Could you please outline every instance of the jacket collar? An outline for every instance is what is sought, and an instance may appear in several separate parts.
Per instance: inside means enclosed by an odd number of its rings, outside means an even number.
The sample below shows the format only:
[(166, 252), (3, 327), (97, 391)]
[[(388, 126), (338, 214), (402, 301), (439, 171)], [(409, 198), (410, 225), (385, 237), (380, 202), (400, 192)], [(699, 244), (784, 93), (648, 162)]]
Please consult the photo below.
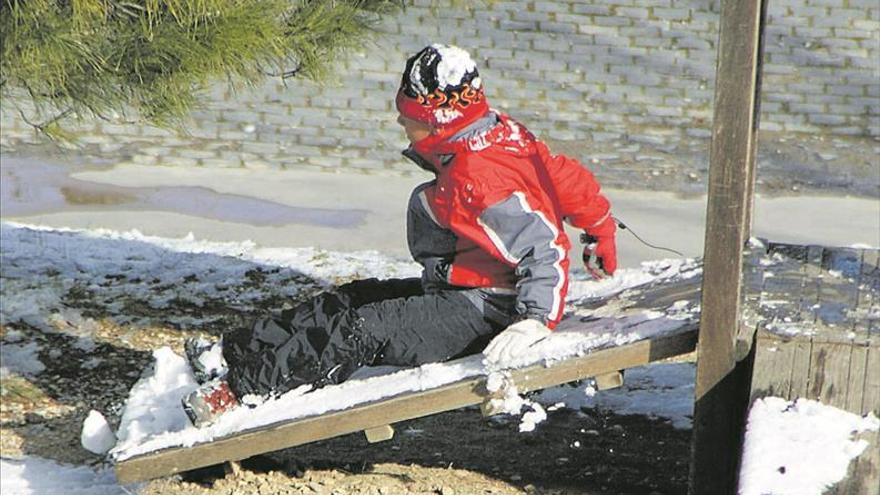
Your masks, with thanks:
[(491, 110), (487, 115), (460, 129), (443, 131), (429, 136), (413, 144), (402, 153), (421, 168), (436, 173), (441, 172), (454, 156), (460, 153), (479, 151), (495, 144), (501, 144), (504, 150), (517, 154), (527, 151), (531, 148), (535, 138), (529, 131), (506, 115)]

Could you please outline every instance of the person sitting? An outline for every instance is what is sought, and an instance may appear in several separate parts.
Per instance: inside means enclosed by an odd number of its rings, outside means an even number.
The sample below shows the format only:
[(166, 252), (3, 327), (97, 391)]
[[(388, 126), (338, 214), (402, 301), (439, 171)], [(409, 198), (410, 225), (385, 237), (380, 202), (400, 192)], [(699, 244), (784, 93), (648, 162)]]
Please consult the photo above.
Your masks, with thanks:
[[(517, 120), (490, 108), (476, 65), (466, 50), (434, 43), (407, 59), (396, 99), (398, 120), (411, 144), (402, 154), (435, 177), (412, 191), (407, 212), (407, 235), (410, 254), (423, 267), (422, 278), (354, 281), (314, 297), (293, 308), (223, 335), (220, 344), (226, 372), (200, 373), (207, 383), (182, 401), (195, 425), (205, 424), (249, 396), (267, 398), (307, 384), (316, 387), (343, 382), (360, 366), (387, 365), (410, 367), (458, 358), (483, 351), (489, 361), (502, 365), (548, 335), (563, 316), (568, 279), (570, 242), (562, 226), (565, 220), (598, 241), (594, 251), (608, 275), (616, 269), (615, 224), (608, 201), (592, 173), (574, 159), (554, 154)], [(188, 345), (191, 363), (198, 369), (205, 346)]]

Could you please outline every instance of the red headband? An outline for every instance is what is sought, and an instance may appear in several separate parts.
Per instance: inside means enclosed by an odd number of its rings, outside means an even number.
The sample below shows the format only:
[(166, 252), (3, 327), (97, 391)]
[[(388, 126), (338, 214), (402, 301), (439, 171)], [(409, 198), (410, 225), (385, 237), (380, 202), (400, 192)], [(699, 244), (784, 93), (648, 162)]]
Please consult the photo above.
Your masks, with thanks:
[(399, 112), (407, 118), (428, 124), (437, 128), (459, 128), (474, 121), (485, 114), (490, 109), (482, 88), (476, 89), (471, 88), (468, 84), (464, 84), (461, 89), (453, 91), (448, 94), (438, 89), (427, 95), (418, 95), (414, 98), (407, 96), (403, 90), (399, 90), (396, 99), (396, 106)]

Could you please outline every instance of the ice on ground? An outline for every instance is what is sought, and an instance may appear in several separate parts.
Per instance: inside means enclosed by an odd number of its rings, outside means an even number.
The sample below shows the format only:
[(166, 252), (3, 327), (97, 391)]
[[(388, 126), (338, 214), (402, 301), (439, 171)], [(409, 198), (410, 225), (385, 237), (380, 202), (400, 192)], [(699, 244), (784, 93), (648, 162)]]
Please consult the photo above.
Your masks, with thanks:
[(0, 492), (4, 495), (46, 495), (53, 494), (76, 495), (125, 495), (129, 493), (117, 484), (113, 471), (109, 469), (94, 470), (84, 466), (72, 466), (37, 457), (27, 457), (14, 460), (4, 458), (0, 459)]
[(0, 377), (6, 377), (13, 373), (24, 375), (36, 375), (45, 370), (45, 365), (40, 361), (39, 356), (40, 347), (38, 343), (34, 342), (24, 343), (5, 343), (0, 346)]
[(87, 450), (93, 453), (101, 455), (106, 453), (115, 446), (117, 439), (103, 415), (99, 411), (91, 410), (84, 421), (81, 434), (81, 445)]
[(849, 463), (869, 446), (867, 440), (854, 438), (858, 433), (877, 430), (880, 426), (880, 420), (872, 414), (862, 417), (812, 400), (802, 399), (792, 402), (776, 397), (767, 397), (756, 401), (751, 408), (748, 419), (739, 484), (739, 494), (744, 495), (819, 495), (846, 476)]
[(577, 410), (594, 408), (613, 411), (617, 414), (637, 414), (669, 420), (674, 427), (686, 429), (692, 426), (695, 368), (694, 363), (658, 363), (626, 370), (624, 382), (621, 387), (597, 392), (590, 381), (581, 382), (575, 387), (565, 385), (546, 389), (539, 393), (536, 400), (543, 404), (564, 403), (566, 407)]

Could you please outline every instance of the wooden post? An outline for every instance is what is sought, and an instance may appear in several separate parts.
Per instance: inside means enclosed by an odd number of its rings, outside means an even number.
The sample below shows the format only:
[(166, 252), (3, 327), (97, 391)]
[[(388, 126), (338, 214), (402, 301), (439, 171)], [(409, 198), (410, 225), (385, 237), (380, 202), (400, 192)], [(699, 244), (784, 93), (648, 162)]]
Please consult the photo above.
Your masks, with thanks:
[(709, 176), (709, 191), (704, 252), (704, 275), (702, 293), (691, 466), (690, 491), (692, 495), (735, 495), (744, 423), (748, 400), (752, 353), (737, 364), (735, 342), (739, 328), (743, 249), (749, 234), (754, 177), (754, 164), (758, 118), (761, 32), (765, 0), (722, 0)]

